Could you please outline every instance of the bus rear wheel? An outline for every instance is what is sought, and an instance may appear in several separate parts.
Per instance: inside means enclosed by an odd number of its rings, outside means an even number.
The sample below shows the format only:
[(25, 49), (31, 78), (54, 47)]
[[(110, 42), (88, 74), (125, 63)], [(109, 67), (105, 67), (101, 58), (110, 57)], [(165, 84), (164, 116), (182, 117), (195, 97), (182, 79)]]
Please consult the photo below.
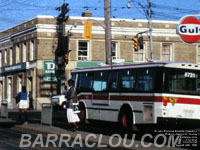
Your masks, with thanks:
[(119, 120), (120, 126), (122, 129), (122, 130), (127, 131), (132, 131), (133, 129), (133, 118), (132, 111), (128, 109), (122, 109), (120, 112), (119, 116)]

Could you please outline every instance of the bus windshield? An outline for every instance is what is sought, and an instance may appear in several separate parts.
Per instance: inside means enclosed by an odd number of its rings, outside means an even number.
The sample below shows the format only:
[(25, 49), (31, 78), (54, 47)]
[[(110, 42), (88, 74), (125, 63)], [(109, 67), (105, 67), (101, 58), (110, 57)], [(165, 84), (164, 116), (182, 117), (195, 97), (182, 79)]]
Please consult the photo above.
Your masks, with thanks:
[(171, 68), (166, 68), (165, 71), (165, 79), (164, 92), (171, 93), (182, 94), (199, 95), (200, 93), (200, 71), (194, 70)]

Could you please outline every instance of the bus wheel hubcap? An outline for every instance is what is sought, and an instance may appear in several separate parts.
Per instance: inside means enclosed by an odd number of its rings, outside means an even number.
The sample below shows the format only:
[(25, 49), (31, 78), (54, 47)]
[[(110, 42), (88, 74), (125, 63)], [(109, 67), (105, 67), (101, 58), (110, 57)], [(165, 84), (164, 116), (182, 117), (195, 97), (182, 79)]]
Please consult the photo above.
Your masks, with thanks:
[(127, 127), (127, 119), (126, 114), (123, 114), (122, 117), (122, 123), (123, 127)]
[(84, 120), (84, 116), (85, 116), (84, 110), (81, 110), (81, 119)]

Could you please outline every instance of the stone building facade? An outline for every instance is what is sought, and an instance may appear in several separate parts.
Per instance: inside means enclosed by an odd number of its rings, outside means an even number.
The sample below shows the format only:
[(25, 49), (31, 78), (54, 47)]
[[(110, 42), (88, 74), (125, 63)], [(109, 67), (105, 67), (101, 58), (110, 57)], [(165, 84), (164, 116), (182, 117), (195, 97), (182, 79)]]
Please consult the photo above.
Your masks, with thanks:
[[(10, 108), (16, 107), (14, 97), (21, 89), (22, 85), (26, 85), (28, 91), (32, 91), (33, 97), (35, 101), (35, 108), (40, 110), (42, 102), (50, 102), (50, 93), (56, 94), (56, 82), (53, 81), (53, 77), (47, 74), (56, 68), (54, 63), (55, 57), (55, 52), (58, 42), (56, 18), (51, 16), (38, 16), (34, 18), (1, 32), (0, 33), (0, 100), (7, 99)], [(65, 34), (71, 34), (69, 42), (69, 48), (71, 51), (69, 57), (69, 62), (66, 66), (66, 77), (70, 78), (70, 71), (76, 68), (96, 66), (105, 62), (105, 45), (104, 18), (100, 18), (88, 17), (87, 15), (84, 17), (70, 17), (68, 21), (65, 24)], [(112, 55), (114, 63), (119, 60), (129, 63), (147, 62), (150, 58), (150, 47), (148, 29), (148, 24), (147, 20), (111, 19)], [(200, 61), (200, 48), (199, 43), (191, 44), (187, 44), (182, 42), (176, 32), (176, 27), (178, 22), (170, 21), (152, 21), (153, 33), (153, 52), (155, 60), (167, 61), (199, 63)], [(133, 43), (132, 38), (142, 31), (143, 33), (143, 48), (136, 51), (133, 48)], [(84, 39), (84, 21), (92, 21), (92, 39), (88, 40)], [(78, 25), (75, 27), (72, 25), (74, 24)]]

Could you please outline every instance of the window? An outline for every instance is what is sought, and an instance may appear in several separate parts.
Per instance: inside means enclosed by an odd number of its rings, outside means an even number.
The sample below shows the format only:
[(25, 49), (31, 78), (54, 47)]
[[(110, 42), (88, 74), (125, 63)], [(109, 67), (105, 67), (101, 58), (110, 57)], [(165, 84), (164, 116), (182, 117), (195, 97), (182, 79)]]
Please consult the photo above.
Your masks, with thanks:
[(121, 72), (120, 70), (119, 85), (120, 90), (125, 91), (133, 91), (135, 88), (136, 77), (136, 73), (135, 70), (122, 70)]
[(87, 92), (92, 91), (93, 77), (92, 73), (80, 73), (79, 75), (78, 90), (79, 91)]
[(98, 92), (102, 91), (106, 91), (107, 89), (107, 83), (108, 73), (106, 72), (95, 72), (94, 75), (93, 90), (94, 91), (98, 91)]
[(7, 65), (7, 48), (4, 52), (4, 64)]
[(10, 61), (9, 59), (10, 62), (10, 64), (11, 66), (13, 62), (12, 59), (12, 48), (10, 48), (10, 53), (9, 57)]
[(110, 55), (112, 55), (112, 59), (117, 59), (117, 42), (113, 42), (112, 40), (111, 46), (111, 50), (112, 54)]
[(155, 74), (155, 70), (153, 69), (149, 69), (150, 68), (146, 69), (139, 69), (137, 72), (137, 80), (136, 87), (136, 91), (143, 92), (148, 92), (153, 91), (154, 87)]
[(30, 61), (34, 60), (35, 47), (34, 40), (31, 40), (30, 43)]
[(165, 91), (171, 93), (189, 94), (195, 94), (199, 95), (200, 93), (200, 72), (195, 71), (191, 70), (175, 69), (167, 69), (166, 72), (167, 72), (166, 75), (165, 87)]
[(18, 81), (17, 86), (18, 84), (17, 92), (23, 91), (22, 90), (22, 78), (23, 77), (19, 76), (18, 77), (17, 83)]
[(109, 77), (109, 91), (113, 91), (117, 90), (117, 83), (118, 75), (118, 71), (112, 71), (114, 72), (110, 72)]
[(88, 61), (88, 42), (86, 41), (79, 41), (78, 46), (78, 60), (83, 61)]
[(75, 73), (73, 74), (72, 75), (72, 80), (74, 81), (73, 86), (76, 87), (76, 82), (77, 74)]
[(18, 44), (16, 47), (16, 63), (20, 63), (20, 46)]
[(144, 45), (141, 49), (140, 46), (138, 46), (138, 51), (135, 51), (134, 49), (134, 57), (133, 57), (135, 62), (145, 62), (145, 47)]
[(200, 45), (198, 45), (197, 54), (197, 63), (200, 63)]
[(164, 43), (162, 44), (161, 55), (161, 60), (164, 61), (168, 62), (172, 61), (172, 44), (168, 43)]
[(27, 46), (26, 43), (23, 43), (23, 62), (26, 62), (26, 58), (27, 54), (26, 55), (27, 50)]

